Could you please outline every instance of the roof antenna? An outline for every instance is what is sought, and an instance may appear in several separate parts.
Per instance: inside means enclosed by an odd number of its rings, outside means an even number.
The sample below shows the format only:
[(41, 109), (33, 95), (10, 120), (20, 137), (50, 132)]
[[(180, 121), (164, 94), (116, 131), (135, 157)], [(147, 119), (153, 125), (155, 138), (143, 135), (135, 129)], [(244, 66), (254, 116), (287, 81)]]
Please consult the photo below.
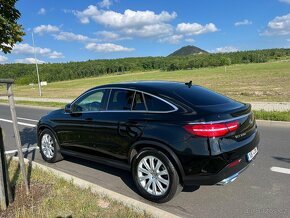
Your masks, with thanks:
[(192, 85), (192, 81), (188, 82), (184, 84), (187, 85), (190, 89)]

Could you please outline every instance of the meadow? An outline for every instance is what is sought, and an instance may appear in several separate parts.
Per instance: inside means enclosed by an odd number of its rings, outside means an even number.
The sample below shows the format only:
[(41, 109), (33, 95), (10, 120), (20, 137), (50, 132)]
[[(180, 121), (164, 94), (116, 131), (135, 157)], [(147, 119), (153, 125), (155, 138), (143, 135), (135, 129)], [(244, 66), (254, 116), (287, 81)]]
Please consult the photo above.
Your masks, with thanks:
[[(43, 97), (48, 98), (68, 98), (73, 99), (89, 88), (100, 85), (110, 83), (116, 83), (128, 81), (149, 80), (162, 80), (186, 82), (192, 80), (193, 84), (201, 85), (228, 96), (234, 99), (247, 102), (258, 101), (290, 102), (290, 61), (277, 61), (275, 62), (257, 63), (232, 65), (224, 67), (216, 67), (202, 68), (190, 70), (168, 71), (156, 71), (134, 72), (111, 74), (95, 77), (49, 83), (48, 85), (43, 87)], [(20, 97), (38, 97), (38, 89), (37, 85), (32, 86), (26, 85), (14, 85), (15, 96)], [(4, 91), (2, 86), (0, 93)]]

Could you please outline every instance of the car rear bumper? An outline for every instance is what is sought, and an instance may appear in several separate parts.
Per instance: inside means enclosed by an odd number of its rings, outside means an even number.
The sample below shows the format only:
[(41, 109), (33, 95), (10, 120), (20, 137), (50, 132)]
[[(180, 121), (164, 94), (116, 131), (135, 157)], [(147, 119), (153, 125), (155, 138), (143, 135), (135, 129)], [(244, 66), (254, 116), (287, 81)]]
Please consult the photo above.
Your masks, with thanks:
[(222, 185), (220, 186), (226, 185), (235, 181), (238, 177), (246, 168), (245, 168), (240, 171), (228, 177), (217, 183), (215, 184), (218, 185)]
[[(186, 175), (183, 177), (183, 181), (184, 185), (225, 185), (232, 182), (251, 164), (256, 157), (257, 155), (250, 161), (247, 160), (247, 153), (254, 149), (256, 146), (258, 149), (259, 138), (259, 134), (257, 131), (253, 141), (243, 147), (238, 149), (235, 151), (230, 152), (230, 154), (222, 154), (218, 156), (230, 156), (231, 161), (226, 164), (220, 171), (214, 174), (210, 173), (202, 173), (195, 175)], [(232, 161), (233, 162), (237, 160), (239, 160), (238, 164), (234, 166), (231, 166)]]

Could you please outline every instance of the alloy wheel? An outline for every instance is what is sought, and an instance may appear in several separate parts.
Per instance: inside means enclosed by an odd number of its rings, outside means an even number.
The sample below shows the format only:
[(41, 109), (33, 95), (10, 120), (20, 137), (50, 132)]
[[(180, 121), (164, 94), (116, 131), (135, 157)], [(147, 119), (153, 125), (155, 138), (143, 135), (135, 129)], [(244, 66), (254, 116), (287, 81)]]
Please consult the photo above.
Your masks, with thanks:
[(52, 137), (48, 134), (44, 134), (42, 137), (41, 143), (41, 147), (42, 151), (45, 156), (45, 157), (50, 159), (53, 158), (54, 154), (54, 143)]
[(160, 196), (165, 194), (169, 187), (170, 182), (168, 170), (167, 169), (161, 160), (156, 157), (152, 156), (146, 156), (139, 162), (137, 172), (139, 184), (150, 194), (154, 195), (155, 196)]

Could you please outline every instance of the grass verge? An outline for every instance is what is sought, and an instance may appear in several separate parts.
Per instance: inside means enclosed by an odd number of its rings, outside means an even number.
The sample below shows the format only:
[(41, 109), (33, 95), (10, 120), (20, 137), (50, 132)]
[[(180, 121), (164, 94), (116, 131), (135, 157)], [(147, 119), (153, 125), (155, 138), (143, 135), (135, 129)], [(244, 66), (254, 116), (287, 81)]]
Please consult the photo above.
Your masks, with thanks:
[[(15, 101), (15, 104), (17, 105), (36, 106), (43, 107), (47, 107), (64, 108), (66, 104), (67, 103), (51, 102), (44, 102), (28, 101)], [(8, 104), (8, 101), (6, 100), (0, 100), (0, 103), (3, 103)]]
[(20, 170), (17, 162), (13, 161), (8, 162), (9, 169), (10, 180), (14, 188), (15, 198), (14, 203), (8, 207), (7, 211), (0, 211), (0, 217), (22, 217), (26, 218), (51, 217), (130, 217), (152, 217), (145, 213), (136, 213), (133, 209), (123, 205), (120, 203), (93, 193), (88, 189), (81, 189), (66, 181), (53, 175), (43, 171), (39, 168), (29, 169), (31, 193), (29, 196), (26, 196), (22, 178), (19, 176)]
[(282, 112), (278, 111), (272, 111), (268, 112), (268, 111), (261, 110), (259, 111), (254, 111), (254, 112), (256, 119), (265, 120), (282, 121), (290, 121), (290, 111), (286, 111)]

